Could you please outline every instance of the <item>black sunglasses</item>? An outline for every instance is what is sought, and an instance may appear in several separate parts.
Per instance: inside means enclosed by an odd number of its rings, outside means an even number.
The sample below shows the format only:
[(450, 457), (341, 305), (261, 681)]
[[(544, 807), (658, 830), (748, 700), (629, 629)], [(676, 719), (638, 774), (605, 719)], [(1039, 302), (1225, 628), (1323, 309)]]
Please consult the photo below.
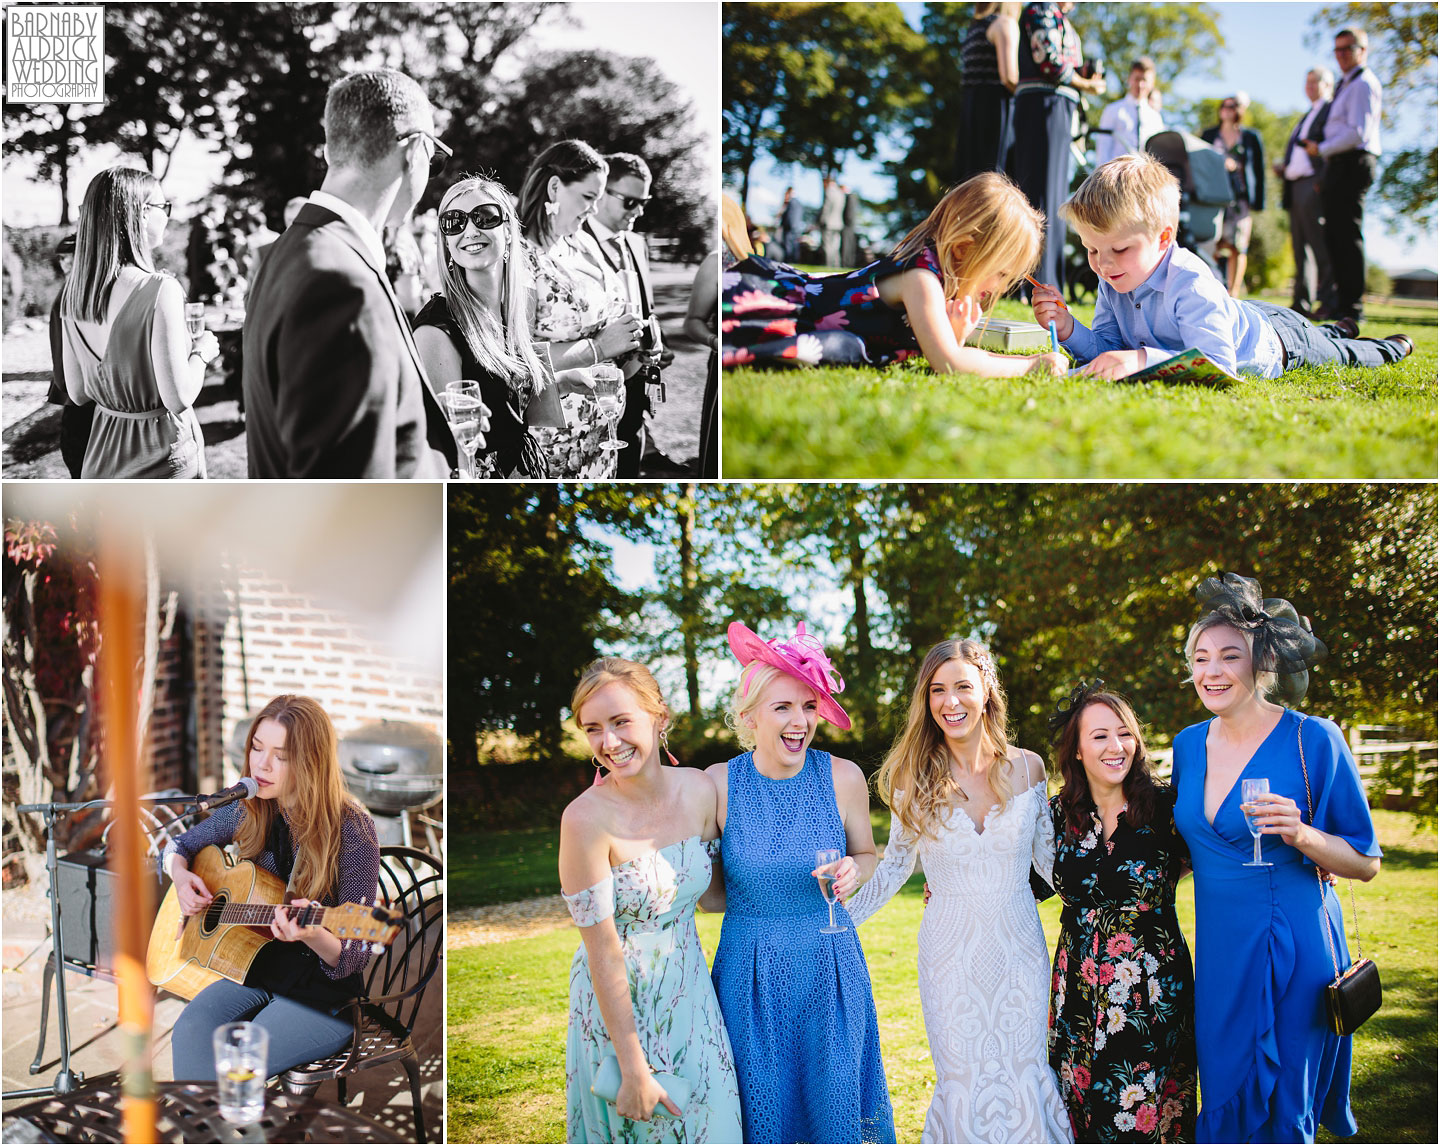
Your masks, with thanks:
[(630, 211), (639, 206), (648, 204), (651, 200), (650, 196), (641, 197), (637, 196), (626, 196), (607, 189), (606, 193), (620, 200), (625, 210)]
[(432, 148), (429, 159), (429, 174), (433, 177), (439, 175), (444, 169), (449, 158), (454, 154), (453, 150), (432, 133), (418, 129), (395, 137), (397, 141), (403, 143), (417, 135), (422, 136), (431, 142)]
[(479, 205), (467, 212), (455, 209), (447, 210), (440, 214), (438, 222), (441, 233), (447, 236), (454, 236), (462, 234), (468, 221), (481, 230), (491, 230), (501, 225), (505, 217), (503, 210), (496, 204), (488, 203)]
[(172, 203), (169, 201), (164, 201), (160, 202), (146, 202), (145, 207), (153, 207), (162, 210), (167, 218), (171, 218), (172, 208)]

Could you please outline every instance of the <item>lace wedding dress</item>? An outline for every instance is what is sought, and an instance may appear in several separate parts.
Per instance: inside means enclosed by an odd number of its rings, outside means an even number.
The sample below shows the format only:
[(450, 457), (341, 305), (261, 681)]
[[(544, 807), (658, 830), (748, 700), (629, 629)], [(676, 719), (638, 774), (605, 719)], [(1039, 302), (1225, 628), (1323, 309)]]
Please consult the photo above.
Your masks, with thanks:
[(876, 912), (910, 877), (920, 856), (932, 894), (919, 930), (919, 994), (937, 1080), (921, 1141), (954, 1143), (1073, 1142), (1070, 1122), (1046, 1053), (1050, 960), (1028, 876), (1032, 865), (1049, 881), (1054, 857), (1053, 833), (1044, 780), (1016, 794), (1003, 813), (993, 805), (979, 831), (963, 807), (955, 807), (934, 840), (915, 840), (895, 817), (884, 859), (847, 907), (857, 926)]

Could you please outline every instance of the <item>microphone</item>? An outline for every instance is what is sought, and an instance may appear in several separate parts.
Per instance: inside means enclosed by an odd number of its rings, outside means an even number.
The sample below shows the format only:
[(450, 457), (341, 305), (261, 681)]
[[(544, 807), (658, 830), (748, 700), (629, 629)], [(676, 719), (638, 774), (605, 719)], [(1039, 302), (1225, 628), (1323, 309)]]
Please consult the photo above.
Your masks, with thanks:
[(197, 798), (196, 806), (199, 811), (211, 811), (240, 800), (253, 798), (258, 794), (259, 788), (258, 783), (251, 777), (246, 776), (234, 785), (210, 796)]

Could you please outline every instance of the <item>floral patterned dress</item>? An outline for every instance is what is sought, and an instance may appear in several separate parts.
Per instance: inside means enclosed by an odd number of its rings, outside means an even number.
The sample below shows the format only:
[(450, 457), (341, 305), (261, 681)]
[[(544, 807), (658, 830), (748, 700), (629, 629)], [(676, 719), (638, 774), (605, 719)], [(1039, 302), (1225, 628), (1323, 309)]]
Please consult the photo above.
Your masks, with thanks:
[(905, 310), (892, 308), (881, 300), (877, 284), (881, 279), (919, 266), (944, 279), (935, 250), (929, 246), (898, 261), (892, 255), (852, 272), (816, 277), (765, 257), (750, 256), (722, 275), (721, 326), (722, 366), (784, 366), (828, 364), (888, 365), (921, 354)]
[(1054, 963), (1049, 1038), (1050, 1062), (1058, 1076), (1077, 1142), (1193, 1142), (1196, 1122), (1196, 1062), (1193, 971), (1190, 954), (1175, 913), (1175, 888), (1189, 864), (1189, 853), (1173, 822), (1174, 788), (1161, 787), (1155, 821), (1139, 828), (1130, 827), (1122, 810), (1110, 840), (1102, 842), (1101, 822), (1092, 805), (1092, 826), (1082, 837), (1068, 831), (1058, 795), (1049, 802), (1057, 836), (1053, 883), (1064, 905)]
[(710, 884), (712, 860), (719, 854), (720, 840), (704, 842), (696, 835), (614, 867), (610, 878), (565, 899), (578, 926), (589, 926), (613, 915), (624, 954), (635, 1026), (648, 1061), (657, 1072), (679, 1074), (693, 1086), (681, 1120), (663, 1113), (647, 1123), (617, 1117), (615, 1108), (589, 1091), (610, 1041), (592, 984), (586, 949), (582, 943), (571, 962), (570, 1013), (566, 1057), (567, 1142), (576, 1143), (740, 1142), (741, 1116), (735, 1064), (694, 922), (695, 903)]
[[(524, 244), (534, 283), (532, 334), (536, 343), (569, 342), (596, 336), (626, 309), (622, 286), (584, 255), (574, 239), (565, 238), (544, 251), (529, 241)], [(561, 478), (613, 478), (616, 471), (616, 453), (603, 450), (600, 443), (608, 439), (609, 424), (602, 419), (594, 398), (572, 393), (561, 400), (568, 426), (563, 431), (537, 426), (531, 432), (547, 456), (549, 475)], [(625, 388), (621, 388), (619, 417), (623, 417)]]

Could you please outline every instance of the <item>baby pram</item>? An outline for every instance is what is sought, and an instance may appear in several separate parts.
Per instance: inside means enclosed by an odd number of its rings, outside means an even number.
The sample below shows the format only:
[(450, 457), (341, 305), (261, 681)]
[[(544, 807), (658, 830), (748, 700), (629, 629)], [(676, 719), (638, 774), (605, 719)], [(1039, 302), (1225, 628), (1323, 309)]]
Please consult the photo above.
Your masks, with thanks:
[(1224, 157), (1199, 137), (1180, 131), (1165, 131), (1152, 136), (1145, 144), (1146, 150), (1166, 166), (1181, 184), (1181, 203), (1178, 241), (1181, 246), (1197, 254), (1216, 270), (1212, 247), (1220, 232), (1225, 208), (1233, 203), (1233, 197)]

